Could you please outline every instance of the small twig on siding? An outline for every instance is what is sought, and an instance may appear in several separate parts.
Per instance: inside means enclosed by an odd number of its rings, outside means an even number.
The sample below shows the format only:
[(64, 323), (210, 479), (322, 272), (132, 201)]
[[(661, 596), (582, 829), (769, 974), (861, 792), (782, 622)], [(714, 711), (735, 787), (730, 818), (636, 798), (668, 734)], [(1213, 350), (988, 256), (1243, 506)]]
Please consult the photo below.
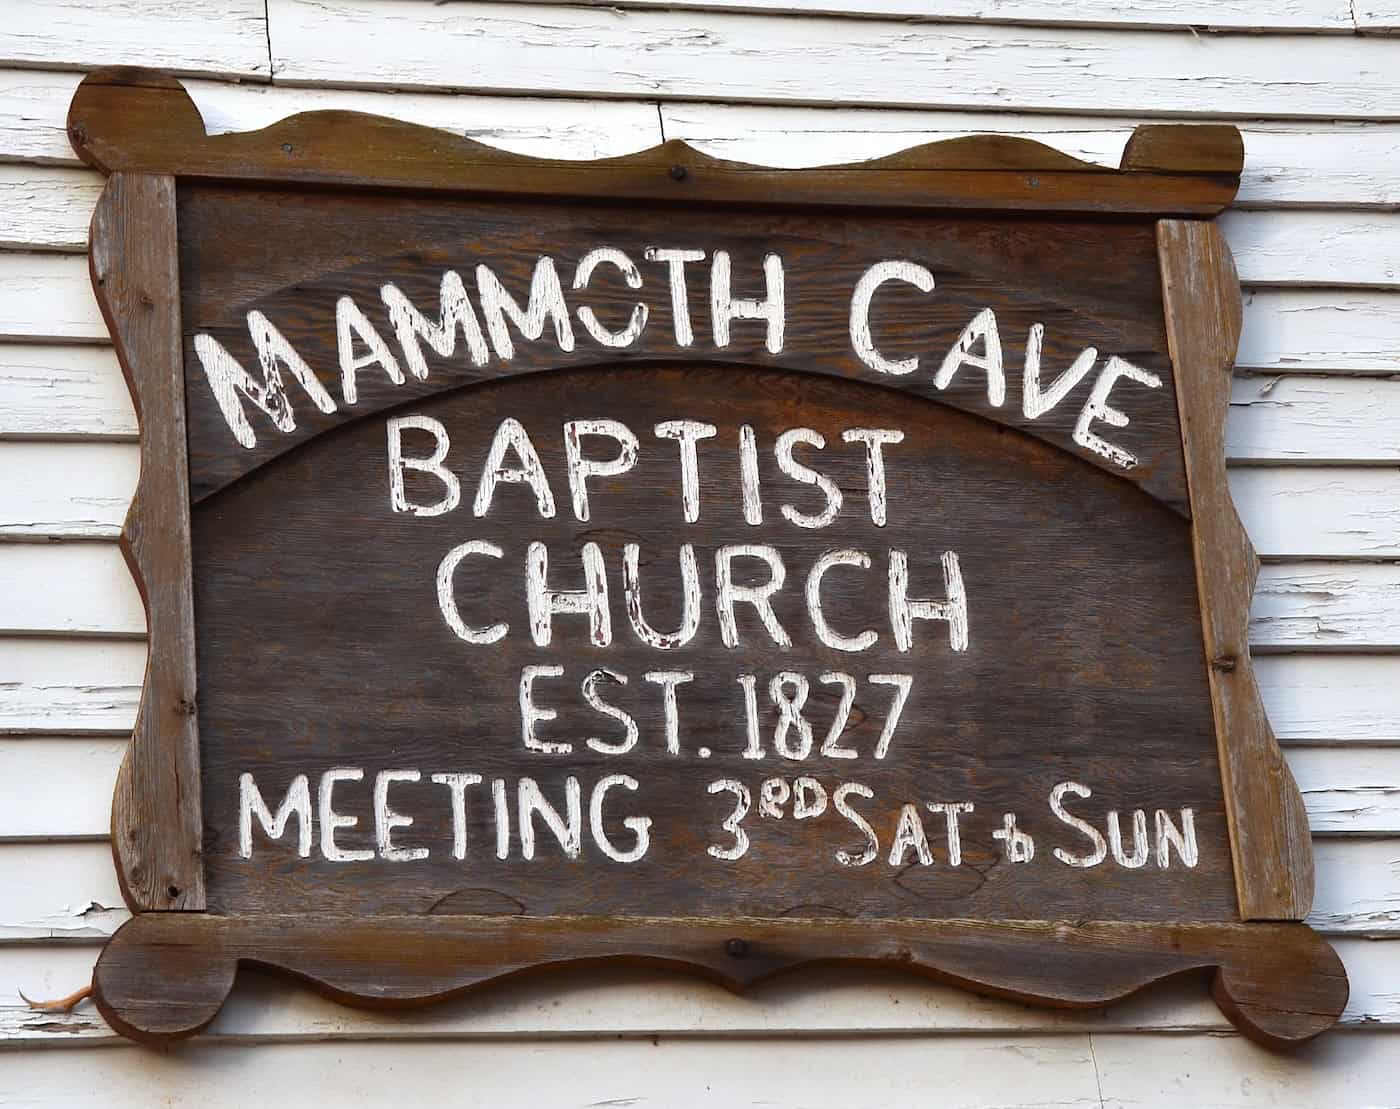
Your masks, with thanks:
[(37, 1001), (28, 997), (21, 991), (17, 991), (31, 1010), (43, 1012), (56, 1012), (69, 1013), (79, 1004), (90, 997), (92, 993), (92, 982), (66, 996), (55, 1000)]

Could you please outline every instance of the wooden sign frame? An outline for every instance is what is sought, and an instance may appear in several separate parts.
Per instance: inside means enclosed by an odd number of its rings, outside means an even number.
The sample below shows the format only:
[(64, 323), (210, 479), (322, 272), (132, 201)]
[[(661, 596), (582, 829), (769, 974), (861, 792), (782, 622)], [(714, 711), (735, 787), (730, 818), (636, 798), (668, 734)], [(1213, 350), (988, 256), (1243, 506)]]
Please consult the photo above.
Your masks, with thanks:
[[(581, 163), (528, 159), (429, 129), (355, 113), (309, 112), (254, 133), (211, 136), (179, 82), (144, 70), (104, 70), (85, 78), (70, 107), (69, 135), (81, 159), (109, 176), (91, 228), (91, 278), (140, 418), (141, 474), (121, 544), (146, 604), (151, 649), (142, 702), (113, 803), (112, 844), (123, 891), (135, 916), (109, 942), (96, 967), (95, 996), (102, 1015), (122, 1034), (151, 1042), (191, 1035), (213, 1021), (242, 963), (284, 970), (328, 996), (356, 1005), (400, 1008), (450, 997), (485, 982), (536, 968), (614, 960), (678, 968), (738, 989), (799, 965), (835, 961), (896, 966), (994, 996), (1069, 1008), (1104, 1006), (1159, 980), (1190, 972), (1211, 971), (1216, 1002), (1244, 1033), (1273, 1048), (1297, 1045), (1333, 1025), (1347, 1000), (1346, 975), (1333, 950), (1304, 924), (1314, 888), (1309, 830), (1301, 799), (1262, 710), (1250, 659), (1246, 624), (1258, 562), (1230, 501), (1222, 438), (1242, 313), (1238, 279), (1214, 217), (1235, 195), (1244, 152), (1233, 126), (1146, 126), (1136, 129), (1117, 170), (1084, 163), (1028, 140), (986, 136), (941, 142), (858, 165), (789, 171), (718, 161), (675, 141), (631, 156)], [(311, 189), (406, 189), (424, 193), (868, 211), (891, 210), (1155, 218), (1165, 319), (1177, 391), (1205, 650), (1239, 907), (1238, 922), (1148, 922), (793, 919), (422, 916), (224, 916), (206, 910), (196, 703), (195, 635), (176, 198), (179, 180), (288, 184)]]

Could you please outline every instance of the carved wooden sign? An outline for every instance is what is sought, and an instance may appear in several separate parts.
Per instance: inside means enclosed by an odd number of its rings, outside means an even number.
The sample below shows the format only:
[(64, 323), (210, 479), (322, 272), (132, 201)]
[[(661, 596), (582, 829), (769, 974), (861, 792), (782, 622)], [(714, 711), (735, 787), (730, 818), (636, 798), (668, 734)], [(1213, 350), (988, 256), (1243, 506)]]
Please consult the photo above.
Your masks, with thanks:
[(1067, 1007), (1102, 1005), (1179, 972), (1212, 971), (1216, 1000), (1243, 1031), (1273, 1046), (1304, 1041), (1335, 1022), (1348, 992), (1337, 956), (1303, 924), (1313, 884), (1305, 813), (1259, 705), (1245, 635), (1255, 560), (1228, 498), (1221, 440), (1241, 304), (1231, 260), (1211, 219), (1235, 194), (1242, 148), (1232, 127), (1141, 127), (1114, 171), (1023, 141), (979, 136), (854, 166), (785, 172), (712, 160), (680, 144), (592, 164), (532, 160), (386, 119), (339, 112), (301, 115), (258, 133), (210, 137), (180, 84), (151, 72), (106, 71), (86, 79), (71, 105), (70, 134), (82, 158), (111, 175), (92, 225), (93, 281), (141, 417), (142, 476), (123, 539), (150, 616), (150, 660), (142, 709), (114, 802), (114, 854), (134, 917), (105, 948), (94, 983), (101, 1011), (122, 1033), (155, 1040), (194, 1033), (213, 1020), (242, 961), (283, 969), (350, 1004), (421, 1004), (521, 970), (615, 958), (679, 967), (739, 987), (804, 962), (894, 963), (987, 993)]

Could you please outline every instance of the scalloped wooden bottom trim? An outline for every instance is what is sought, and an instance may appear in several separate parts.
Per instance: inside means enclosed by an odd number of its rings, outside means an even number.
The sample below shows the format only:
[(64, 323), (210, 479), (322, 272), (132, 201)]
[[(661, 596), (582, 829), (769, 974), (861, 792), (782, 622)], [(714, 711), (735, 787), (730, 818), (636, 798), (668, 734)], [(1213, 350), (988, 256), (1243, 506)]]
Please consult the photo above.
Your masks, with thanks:
[(1349, 988), (1343, 966), (1331, 946), (1304, 924), (916, 921), (825, 919), (736, 919), (718, 922), (651, 918), (525, 918), (429, 916), (231, 916), (181, 912), (138, 914), (111, 939), (98, 961), (94, 982), (97, 1007), (116, 1031), (133, 1039), (158, 1043), (195, 1034), (209, 1025), (230, 993), (241, 963), (285, 971), (326, 996), (361, 1007), (390, 1008), (429, 1004), (511, 975), (548, 968), (608, 961), (661, 966), (696, 974), (738, 991), (773, 975), (816, 963), (892, 964), (975, 992), (1058, 1008), (1090, 1008), (1110, 1004), (1164, 979), (1193, 971), (1214, 970), (1214, 1000), (1244, 1035), (1276, 1050), (1296, 1046), (1333, 1026), (1346, 1004)]

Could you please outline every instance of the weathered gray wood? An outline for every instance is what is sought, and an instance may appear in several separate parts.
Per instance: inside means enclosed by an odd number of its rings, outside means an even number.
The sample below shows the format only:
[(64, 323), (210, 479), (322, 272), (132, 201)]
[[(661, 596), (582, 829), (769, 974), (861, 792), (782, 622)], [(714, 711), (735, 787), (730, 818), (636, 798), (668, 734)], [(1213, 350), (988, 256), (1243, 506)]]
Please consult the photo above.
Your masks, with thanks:
[(113, 844), (127, 901), (136, 909), (203, 909), (205, 902), (202, 860), (198, 739), (195, 715), (194, 615), (190, 570), (190, 532), (174, 179), (166, 175), (112, 175), (94, 216), (90, 261), (94, 286), (131, 390), (141, 426), (142, 472), (123, 531), (122, 548), (145, 603), (152, 643), (144, 692), (129, 753), (119, 777), (113, 811)]
[(1242, 323), (1238, 282), (1224, 238), (1212, 223), (1164, 220), (1157, 224), (1168, 337), (1177, 376), (1184, 451), (1193, 508), (1193, 532), (1207, 666), (1212, 690), (1222, 775), (1233, 845), (1237, 891), (1244, 920), (1284, 920), (1305, 918), (1313, 898), (1313, 870), (1307, 820), (1300, 797), (1268, 723), (1251, 668), (1248, 637), (1250, 602), (1259, 563), (1231, 501), (1225, 473), (1224, 430), (1233, 361)]

